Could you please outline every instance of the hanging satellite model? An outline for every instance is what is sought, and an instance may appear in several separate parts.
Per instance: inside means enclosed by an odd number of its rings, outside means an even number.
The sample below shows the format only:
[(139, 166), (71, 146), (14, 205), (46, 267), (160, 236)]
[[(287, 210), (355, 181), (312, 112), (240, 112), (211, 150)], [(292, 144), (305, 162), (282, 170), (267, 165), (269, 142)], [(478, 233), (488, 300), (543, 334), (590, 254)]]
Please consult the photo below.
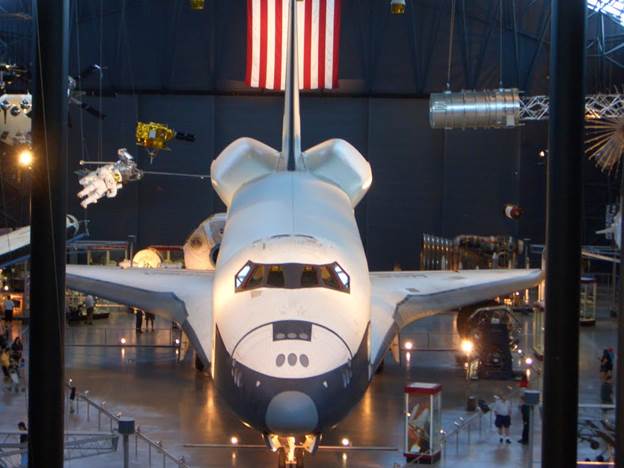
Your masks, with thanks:
[(68, 76), (68, 84), (67, 93), (70, 105), (76, 105), (91, 115), (102, 120), (107, 116), (101, 112), (101, 111), (90, 105), (82, 101), (82, 97), (87, 94), (79, 88), (81, 83), (85, 78), (97, 74), (101, 80), (103, 71), (101, 65), (93, 64), (83, 70), (76, 76)]
[[(6, 87), (21, 79), (26, 81), (30, 75), (25, 68), (16, 65), (0, 64), (0, 92), (4, 94), (0, 96), (0, 134), (0, 142), (13, 146), (30, 145), (32, 140), (31, 133), (32, 122), (31, 124), (32, 95), (28, 93), (6, 93)], [(100, 119), (104, 119), (105, 115), (95, 108), (85, 103), (81, 99), (85, 93), (79, 89), (80, 81), (96, 72), (102, 73), (100, 65), (91, 65), (74, 77), (68, 76), (67, 96), (70, 105), (77, 105), (90, 114)]]
[(194, 142), (195, 138), (193, 134), (179, 132), (162, 123), (152, 122), (145, 123), (140, 121), (136, 123), (135, 139), (137, 145), (146, 148), (151, 163), (161, 150), (171, 150), (167, 146), (168, 142), (174, 139), (190, 142)]
[(586, 125), (589, 136), (585, 142), (586, 146), (585, 151), (586, 155), (604, 172), (611, 173), (617, 168), (624, 150), (624, 118), (615, 119), (610, 118), (608, 119), (598, 119), (589, 121)]
[(77, 195), (81, 200), (81, 207), (86, 208), (91, 204), (97, 203), (102, 198), (115, 198), (119, 190), (123, 188), (125, 184), (141, 180), (146, 175), (157, 175), (166, 176), (189, 177), (203, 179), (209, 179), (210, 175), (148, 171), (144, 171), (138, 168), (137, 164), (132, 156), (125, 147), (117, 150), (118, 160), (114, 162), (84, 161), (80, 161), (80, 165), (92, 165), (101, 166), (96, 169), (89, 171), (84, 170), (75, 172), (80, 176), (79, 183), (83, 188)]

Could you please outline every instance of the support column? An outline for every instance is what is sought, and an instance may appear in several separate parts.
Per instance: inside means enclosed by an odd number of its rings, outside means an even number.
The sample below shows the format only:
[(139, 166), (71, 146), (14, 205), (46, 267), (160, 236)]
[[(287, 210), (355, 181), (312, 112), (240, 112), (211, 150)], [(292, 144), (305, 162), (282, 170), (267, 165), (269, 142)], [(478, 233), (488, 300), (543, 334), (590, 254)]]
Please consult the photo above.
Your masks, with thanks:
[(32, 188), (30, 329), (29, 378), (29, 468), (61, 468), (63, 464), (64, 353), (63, 347), (64, 316), (66, 211), (67, 131), (68, 17), (68, 0), (38, 0), (33, 2), (34, 58), (32, 130), (34, 156)]
[(549, 146), (547, 180), (546, 289), (544, 375), (544, 408), (542, 450), (542, 467), (576, 467), (577, 439), (580, 270), (582, 165), (584, 129), (584, 77), (586, 0), (552, 0), (551, 33)]
[[(624, 243), (620, 238), (619, 296), (618, 303), (618, 336), (617, 347), (615, 392), (616, 416), (615, 447), (615, 454), (616, 466), (620, 467), (624, 466), (624, 292), (624, 271), (623, 267), (624, 263)], [(621, 179), (620, 188), (620, 213), (624, 214), (624, 172), (624, 161), (620, 160), (620, 175)], [(616, 286), (615, 282), (616, 274), (616, 267), (614, 263), (613, 282), (613, 296), (616, 297)], [(624, 225), (624, 215), (621, 221), (620, 230)]]

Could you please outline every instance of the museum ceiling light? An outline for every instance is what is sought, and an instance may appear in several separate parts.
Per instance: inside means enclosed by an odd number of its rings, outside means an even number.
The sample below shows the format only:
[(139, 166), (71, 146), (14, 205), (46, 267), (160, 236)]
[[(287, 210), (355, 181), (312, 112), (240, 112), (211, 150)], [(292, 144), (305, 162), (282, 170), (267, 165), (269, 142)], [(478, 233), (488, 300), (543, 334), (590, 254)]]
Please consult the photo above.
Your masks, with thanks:
[(590, 9), (597, 11), (602, 12), (614, 18), (618, 23), (624, 24), (624, 0), (588, 0), (587, 4)]

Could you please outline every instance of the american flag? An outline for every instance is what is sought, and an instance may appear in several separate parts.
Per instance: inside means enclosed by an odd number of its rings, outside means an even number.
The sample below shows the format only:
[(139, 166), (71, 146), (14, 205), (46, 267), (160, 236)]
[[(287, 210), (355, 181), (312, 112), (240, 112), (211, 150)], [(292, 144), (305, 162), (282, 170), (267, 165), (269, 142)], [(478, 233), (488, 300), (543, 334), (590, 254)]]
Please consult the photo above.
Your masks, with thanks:
[[(297, 13), (299, 82), (300, 89), (331, 89), (338, 86), (338, 76), (341, 0), (304, 0), (296, 2), (298, 9)], [(285, 88), (289, 0), (248, 0), (247, 54), (246, 80), (247, 86), (276, 90)]]

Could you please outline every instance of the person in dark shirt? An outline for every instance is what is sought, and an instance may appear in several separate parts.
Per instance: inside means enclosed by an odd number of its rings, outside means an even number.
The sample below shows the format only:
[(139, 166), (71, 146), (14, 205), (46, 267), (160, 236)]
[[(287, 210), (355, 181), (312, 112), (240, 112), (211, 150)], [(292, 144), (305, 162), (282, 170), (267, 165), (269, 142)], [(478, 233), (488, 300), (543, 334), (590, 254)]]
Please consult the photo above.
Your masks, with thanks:
[(21, 455), (21, 459), (20, 464), (21, 467), (28, 467), (28, 450), (27, 446), (28, 442), (28, 430), (26, 424), (23, 422), (18, 422), (18, 430), (21, 432), (19, 436), (19, 443), (24, 446), (21, 448), (24, 450)]
[(613, 363), (611, 355), (607, 349), (604, 349), (603, 354), (600, 361), (600, 370), (601, 376), (604, 380), (607, 375), (611, 376), (613, 369)]
[(15, 359), (19, 361), (21, 359), (23, 352), (23, 344), (20, 337), (19, 336), (15, 338), (15, 339), (11, 346), (11, 350), (13, 355), (14, 355)]
[(611, 375), (606, 375), (603, 379), (601, 386), (600, 395), (602, 404), (613, 404), (613, 390), (612, 379)]
[(529, 441), (529, 430), (530, 412), (530, 408), (528, 404), (527, 405), (523, 396), (522, 398), (522, 404), (520, 405), (520, 409), (522, 416), (523, 427), (522, 432), (522, 437), (518, 442), (524, 445), (527, 445)]

